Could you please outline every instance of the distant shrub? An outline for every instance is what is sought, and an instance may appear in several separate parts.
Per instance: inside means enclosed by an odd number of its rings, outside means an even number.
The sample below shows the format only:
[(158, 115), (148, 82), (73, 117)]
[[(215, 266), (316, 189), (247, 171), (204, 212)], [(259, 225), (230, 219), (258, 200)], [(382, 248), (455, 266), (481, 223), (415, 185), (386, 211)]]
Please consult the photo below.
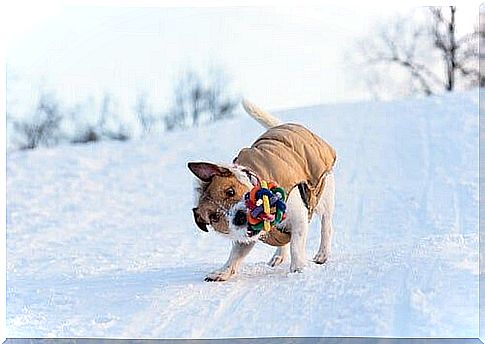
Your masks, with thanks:
[(228, 92), (229, 84), (224, 74), (221, 70), (212, 70), (205, 79), (201, 76), (193, 71), (189, 71), (183, 74), (176, 83), (173, 93), (173, 97), (171, 109), (164, 120), (166, 130), (172, 130), (176, 128), (185, 128), (191, 126), (197, 126), (204, 122), (212, 122), (232, 116), (238, 102), (237, 98)]
[(58, 101), (53, 96), (43, 93), (40, 97), (36, 110), (32, 117), (26, 120), (13, 122), (14, 128), (19, 132), (21, 139), (20, 149), (34, 149), (41, 145), (51, 146), (57, 144), (61, 137), (60, 125), (63, 119), (62, 115), (60, 114)]
[(147, 94), (143, 93), (138, 95), (135, 106), (135, 113), (139, 124), (141, 128), (142, 134), (147, 134), (151, 132), (159, 119), (157, 117), (152, 111), (148, 103), (148, 98)]
[(101, 136), (99, 132), (95, 128), (91, 126), (87, 126), (86, 128), (72, 138), (70, 142), (76, 144), (82, 144), (87, 143), (96, 142), (101, 140)]
[[(155, 112), (146, 93), (139, 93), (131, 113), (122, 113), (117, 100), (107, 91), (98, 102), (92, 97), (82, 100), (75, 104), (67, 105), (61, 104), (53, 94), (40, 89), (40, 95), (33, 112), (16, 118), (15, 106), (9, 108), (7, 119), (9, 133), (8, 138), (10, 147), (14, 149), (34, 149), (40, 146), (52, 146), (63, 142), (75, 144), (82, 144), (108, 140), (127, 141), (138, 132), (140, 136), (168, 131), (178, 128), (185, 128), (215, 121), (233, 116), (238, 101), (237, 97), (231, 94), (228, 80), (220, 69), (213, 69), (203, 77), (194, 71), (185, 72), (174, 84), (172, 103), (168, 111), (161, 109)], [(128, 115), (137, 122), (134, 126)]]

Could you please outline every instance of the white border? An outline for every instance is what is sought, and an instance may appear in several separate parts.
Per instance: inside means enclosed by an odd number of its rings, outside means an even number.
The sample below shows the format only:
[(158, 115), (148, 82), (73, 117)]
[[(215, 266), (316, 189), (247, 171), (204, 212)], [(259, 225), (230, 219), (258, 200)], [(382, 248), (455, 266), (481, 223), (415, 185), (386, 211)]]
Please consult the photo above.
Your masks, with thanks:
[[(56, 0), (45, 0), (41, 1), (27, 0), (17, 0), (15, 1), (3, 1), (0, 6), (0, 44), (0, 55), (2, 59), (0, 73), (2, 77), (0, 103), (0, 110), (2, 114), (2, 125), (0, 125), (0, 148), (2, 152), (0, 163), (1, 168), (0, 177), (0, 188), (2, 196), (0, 200), (0, 220), (2, 221), (0, 239), (0, 341), (4, 341), (6, 337), (6, 228), (6, 87), (6, 59), (8, 46), (17, 38), (24, 28), (35, 25), (36, 21), (67, 6), (116, 7), (225, 7), (236, 6), (247, 7), (251, 6), (260, 7), (268, 6), (301, 7), (310, 6), (321, 7), (327, 5), (360, 8), (406, 8), (420, 6), (442, 6), (454, 4), (447, 1), (431, 1), (407, 0), (405, 5), (375, 0), (371, 0), (363, 2), (355, 0), (342, 2), (334, 0), (323, 3), (316, 0), (301, 0), (297, 1), (279, 0), (247, 0), (243, 1), (237, 0), (189, 0)], [(478, 13), (481, 1), (468, 1), (465, 7), (476, 7)]]

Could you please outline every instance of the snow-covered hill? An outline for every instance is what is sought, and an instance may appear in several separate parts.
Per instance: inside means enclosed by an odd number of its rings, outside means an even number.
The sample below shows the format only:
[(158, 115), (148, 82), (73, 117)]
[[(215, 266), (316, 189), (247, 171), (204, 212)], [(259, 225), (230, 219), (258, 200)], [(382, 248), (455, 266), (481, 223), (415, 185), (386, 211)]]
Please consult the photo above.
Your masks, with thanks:
[[(273, 269), (266, 265), (274, 250), (261, 243), (249, 256), (239, 275), (225, 283), (203, 283), (203, 275), (223, 264), (231, 245), (214, 233), (204, 234), (192, 223), (193, 179), (186, 167), (186, 161), (199, 160), (230, 162), (240, 148), (248, 145), (264, 131), (256, 122), (244, 116), (209, 126), (140, 141), (62, 147), (10, 153), (7, 158), (7, 337), (61, 337), (96, 336), (143, 338), (266, 336), (449, 336), (474, 337), (478, 336), (478, 93), (469, 93), (384, 103), (361, 103), (310, 107), (278, 113), (284, 120), (305, 124), (335, 146), (338, 156), (336, 171), (337, 190), (333, 255), (327, 265), (317, 266), (310, 262), (303, 274), (288, 274), (288, 263)], [(311, 227), (307, 250), (309, 259), (318, 247), (318, 227), (315, 221)]]

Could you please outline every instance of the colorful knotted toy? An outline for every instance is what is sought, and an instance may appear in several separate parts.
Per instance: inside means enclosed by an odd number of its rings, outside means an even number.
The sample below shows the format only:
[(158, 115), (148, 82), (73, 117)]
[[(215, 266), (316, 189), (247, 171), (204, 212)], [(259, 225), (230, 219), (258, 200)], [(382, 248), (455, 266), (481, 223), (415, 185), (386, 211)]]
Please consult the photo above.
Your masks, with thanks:
[(283, 220), (285, 219), (286, 206), (285, 202), (286, 198), (285, 191), (275, 183), (270, 181), (270, 182), (261, 181), (260, 185), (256, 185), (252, 190), (245, 195), (245, 203), (247, 210), (247, 218), (250, 229), (247, 233), (251, 236), (259, 233), (263, 229), (268, 232)]

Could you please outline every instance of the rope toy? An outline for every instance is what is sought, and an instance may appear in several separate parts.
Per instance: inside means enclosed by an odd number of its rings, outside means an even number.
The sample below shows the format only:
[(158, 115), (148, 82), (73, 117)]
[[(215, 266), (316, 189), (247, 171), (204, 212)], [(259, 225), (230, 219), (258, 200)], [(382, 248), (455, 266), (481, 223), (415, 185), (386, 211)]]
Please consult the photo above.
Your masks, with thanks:
[(254, 186), (252, 190), (245, 194), (245, 203), (247, 210), (247, 218), (250, 229), (248, 231), (249, 237), (257, 234), (262, 230), (268, 232), (286, 218), (286, 196), (285, 191), (274, 182), (261, 181), (259, 185)]

